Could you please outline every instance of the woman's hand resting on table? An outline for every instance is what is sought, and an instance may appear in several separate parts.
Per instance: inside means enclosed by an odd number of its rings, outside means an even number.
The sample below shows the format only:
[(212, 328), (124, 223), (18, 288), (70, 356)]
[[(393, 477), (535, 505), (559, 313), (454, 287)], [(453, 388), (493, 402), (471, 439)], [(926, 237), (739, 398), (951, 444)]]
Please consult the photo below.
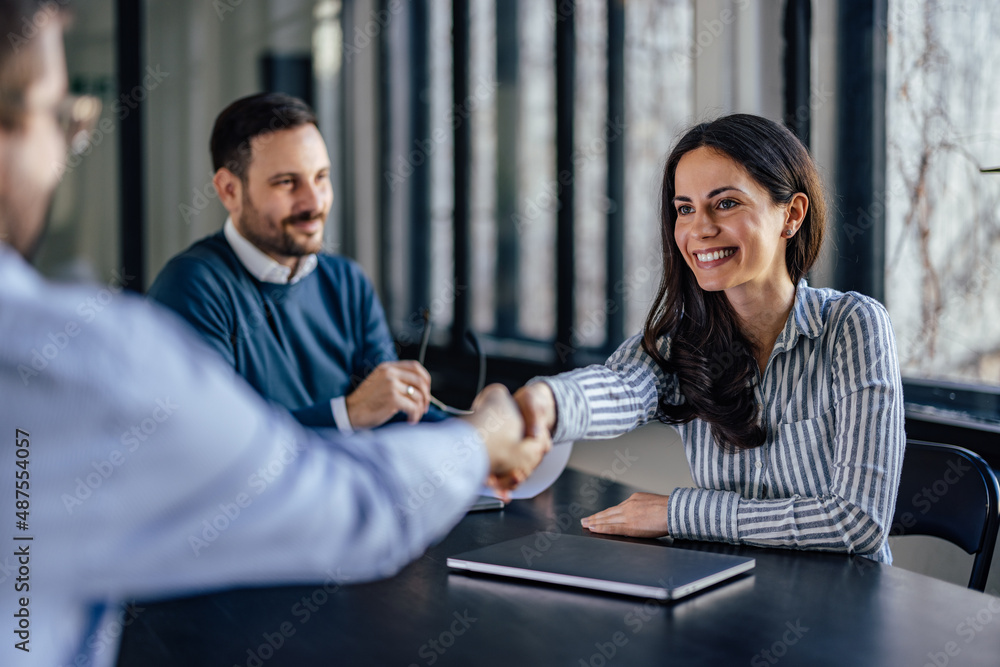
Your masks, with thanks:
[(662, 537), (668, 535), (668, 502), (669, 496), (640, 492), (635, 493), (622, 503), (582, 519), (581, 523), (584, 528), (596, 533), (648, 538)]

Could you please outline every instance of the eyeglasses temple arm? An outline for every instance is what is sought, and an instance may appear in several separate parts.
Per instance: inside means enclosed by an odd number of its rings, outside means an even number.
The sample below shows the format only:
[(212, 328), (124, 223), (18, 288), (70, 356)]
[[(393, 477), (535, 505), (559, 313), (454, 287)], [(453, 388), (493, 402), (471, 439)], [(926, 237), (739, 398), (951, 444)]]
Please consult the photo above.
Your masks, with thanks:
[(486, 373), (486, 356), (483, 352), (477, 335), (471, 330), (467, 330), (465, 336), (470, 343), (478, 358), (479, 363), (478, 376), (476, 395), (478, 396), (482, 391), (485, 385)]
[(423, 328), (419, 350), (418, 361), (423, 366), (431, 332), (430, 310), (424, 309), (422, 313), (423, 319)]

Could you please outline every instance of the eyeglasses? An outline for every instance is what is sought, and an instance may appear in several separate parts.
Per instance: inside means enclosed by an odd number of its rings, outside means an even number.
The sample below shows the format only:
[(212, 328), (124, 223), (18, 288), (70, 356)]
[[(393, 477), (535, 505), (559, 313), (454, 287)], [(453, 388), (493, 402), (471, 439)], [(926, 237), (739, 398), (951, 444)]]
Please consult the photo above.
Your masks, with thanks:
[[(54, 115), (57, 123), (64, 135), (69, 152), (74, 155), (83, 152), (89, 144), (90, 134), (96, 125), (102, 108), (102, 103), (97, 97), (86, 95), (66, 95), (56, 106), (45, 111)], [(43, 111), (26, 105), (22, 95), (14, 95), (5, 91), (0, 91), (0, 123), (17, 125), (26, 113)]]
[[(467, 330), (464, 339), (470, 343), (478, 358), (479, 371), (475, 396), (479, 395), (484, 388), (486, 372), (486, 357), (482, 350), (479, 339), (473, 331)], [(424, 309), (423, 314), (423, 327), (418, 357), (418, 362), (423, 366), (431, 332), (430, 310)], [(432, 395), (429, 400), (434, 406), (447, 413), (455, 415), (471, 415), (474, 411), (455, 408), (447, 405)]]
[(73, 155), (80, 154), (88, 147), (91, 133), (95, 126), (101, 112), (102, 104), (98, 98), (90, 95), (67, 95), (60, 103), (55, 110), (57, 121), (64, 134), (69, 152)]

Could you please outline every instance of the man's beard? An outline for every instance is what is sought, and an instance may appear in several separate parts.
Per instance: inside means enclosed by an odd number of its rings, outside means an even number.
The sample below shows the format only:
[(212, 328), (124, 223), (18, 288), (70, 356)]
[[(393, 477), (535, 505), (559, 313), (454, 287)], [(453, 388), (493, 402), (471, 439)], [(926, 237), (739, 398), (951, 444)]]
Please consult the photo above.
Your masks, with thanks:
[(240, 230), (244, 237), (264, 252), (272, 253), (287, 257), (301, 257), (320, 252), (322, 248), (323, 238), (321, 234), (304, 242), (297, 240), (288, 229), (288, 225), (295, 222), (304, 222), (316, 219), (325, 221), (325, 215), (320, 211), (306, 211), (302, 213), (284, 218), (280, 222), (278, 233), (280, 237), (276, 238), (259, 233), (262, 228), (267, 229), (260, 221), (266, 221), (250, 200), (248, 195), (244, 189), (242, 201), (243, 205), (243, 211)]
[(53, 201), (54, 188), (48, 192), (32, 194), (18, 182), (4, 184), (0, 182), (0, 240), (13, 248), (29, 262), (33, 261), (50, 225)]
[(27, 243), (27, 247), (21, 251), (22, 254), (28, 262), (33, 262), (47, 234), (51, 224), (52, 211), (54, 198), (50, 195), (45, 199), (46, 207), (44, 211), (41, 215), (41, 221), (35, 227), (37, 231), (33, 239), (29, 239)]

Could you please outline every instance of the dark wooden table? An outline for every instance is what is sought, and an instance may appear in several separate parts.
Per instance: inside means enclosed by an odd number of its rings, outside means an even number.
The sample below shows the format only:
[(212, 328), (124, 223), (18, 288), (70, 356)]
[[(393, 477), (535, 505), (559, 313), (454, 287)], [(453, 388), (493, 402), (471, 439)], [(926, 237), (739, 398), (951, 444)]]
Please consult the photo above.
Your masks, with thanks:
[(933, 666), (1000, 665), (1000, 600), (922, 575), (844, 555), (677, 541), (675, 547), (748, 555), (757, 559), (756, 573), (672, 604), (449, 572), (444, 562), (449, 555), (536, 532), (539, 548), (565, 534), (582, 534), (578, 518), (627, 498), (630, 488), (569, 470), (552, 488), (530, 501), (515, 501), (503, 511), (470, 514), (441, 542), (391, 580), (343, 587), (332, 583), (229, 591), (147, 605), (124, 633), (119, 666), (208, 665), (258, 667), (283, 665), (476, 666), (737, 665)]

